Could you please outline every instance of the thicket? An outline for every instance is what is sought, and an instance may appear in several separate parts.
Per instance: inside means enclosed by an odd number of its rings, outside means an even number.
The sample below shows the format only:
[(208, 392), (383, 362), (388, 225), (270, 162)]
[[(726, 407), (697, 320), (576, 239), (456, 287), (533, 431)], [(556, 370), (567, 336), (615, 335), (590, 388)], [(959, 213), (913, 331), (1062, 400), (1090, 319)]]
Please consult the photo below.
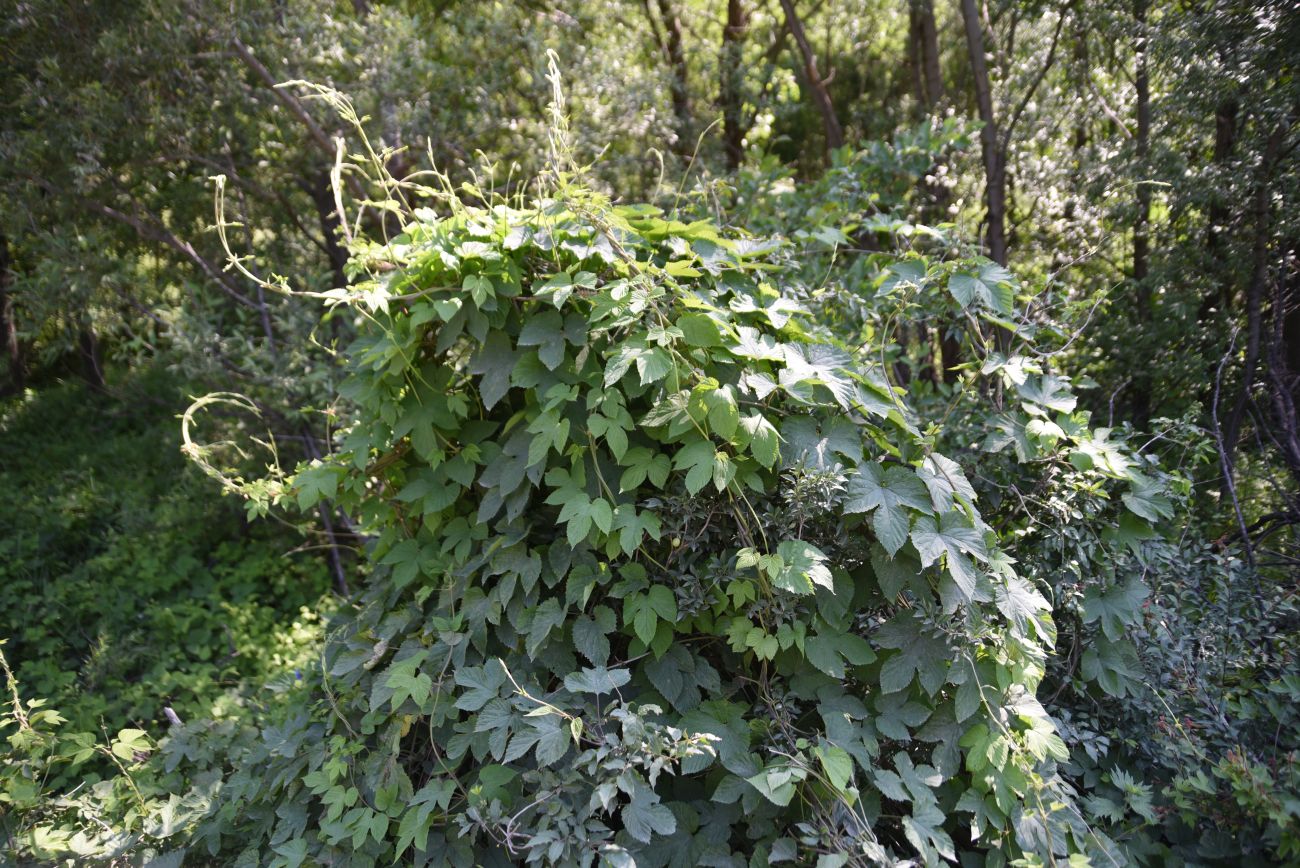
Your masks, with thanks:
[[(365, 279), (335, 299), (365, 312), (341, 392), (350, 405), (337, 454), (298, 471), (284, 496), (304, 510), (330, 498), (360, 519), (375, 569), (356, 618), (344, 623), (323, 654), (328, 705), (294, 723), (284, 764), (262, 754), (228, 785), (240, 795), (225, 813), (234, 841), (284, 841), (277, 853), (359, 861), (691, 864), (818, 857), (828, 864), (892, 861), (902, 851), (932, 863), (955, 856), (959, 813), (968, 815), (963, 840), (1002, 853), (1104, 850), (1053, 774), (1068, 753), (1034, 695), (1053, 633), (1046, 600), (1015, 571), (976, 508), (977, 494), (959, 465), (938, 451), (876, 361), (883, 340), (849, 347), (813, 321), (766, 240), (723, 232), (707, 220), (680, 221), (648, 206), (611, 205), (570, 176), (562, 118), (552, 134), (555, 191), (536, 203), (474, 207), (448, 197), (446, 215), (416, 214), (391, 241), (360, 246), (353, 260)], [(973, 315), (1014, 316), (1012, 276), (968, 274), (945, 262), (937, 286)], [(898, 279), (883, 294), (906, 297)]]
[[(4, 763), (0, 776), (0, 864), (1006, 864), (1271, 865), (1300, 860), (1296, 638), (1296, 229), (1295, 18), (1283, 4), (985, 3), (618, 2), (250, 4), (51, 1), (0, 18), (0, 266), (0, 478), (15, 505), (0, 538)], [(545, 110), (546, 47), (564, 45), (573, 121)]]
[[(1185, 851), (1209, 858), (1224, 846), (1197, 813), (1230, 792), (1236, 807), (1214, 824), (1255, 831), (1262, 859), (1295, 854), (1287, 768), (1226, 747), (1274, 740), (1272, 755), (1293, 757), (1289, 640), (1266, 637), (1268, 626), (1293, 616), (1289, 597), (1230, 602), (1249, 574), (1230, 554), (1190, 550), (1163, 538), (1189, 483), (1080, 411), (1068, 377), (1054, 371), (1052, 346), (1069, 340), (1040, 295), (945, 231), (866, 216), (848, 195), (795, 241), (759, 237), (655, 206), (614, 204), (574, 165), (557, 77), (549, 172), (533, 202), (397, 181), (369, 160), (400, 234), (352, 243), (351, 286), (313, 295), (355, 318), (331, 454), (257, 480), (238, 475), (241, 453), (188, 440), (202, 401), (187, 416), (187, 451), (261, 515), (334, 503), (350, 518), (370, 566), (363, 590), (329, 626), (319, 653), (259, 715), (181, 725), (158, 744), (141, 728), (106, 739), (61, 732), (59, 716), (13, 694), (8, 834), (28, 856), (141, 854), (178, 863), (187, 853), (237, 864), (725, 864), (791, 861), (830, 865), (944, 861), (977, 852), (985, 864), (1112, 863)], [(920, 369), (900, 337), (947, 323), (971, 359), (951, 382)], [(1238, 662), (1214, 675), (1196, 671), (1206, 647), (1182, 648), (1170, 626), (1239, 618), (1215, 648)], [(809, 281), (851, 232), (880, 245), (840, 287)], [(27, 780), (57, 793), (71, 771), (107, 757), (117, 769), (82, 798), (45, 799)], [(1235, 713), (1216, 727), (1192, 718), (1207, 700)], [(818, 203), (853, 170), (848, 167), (800, 195)], [(1210, 605), (1190, 603), (1189, 573)], [(408, 195), (437, 206), (404, 211)]]

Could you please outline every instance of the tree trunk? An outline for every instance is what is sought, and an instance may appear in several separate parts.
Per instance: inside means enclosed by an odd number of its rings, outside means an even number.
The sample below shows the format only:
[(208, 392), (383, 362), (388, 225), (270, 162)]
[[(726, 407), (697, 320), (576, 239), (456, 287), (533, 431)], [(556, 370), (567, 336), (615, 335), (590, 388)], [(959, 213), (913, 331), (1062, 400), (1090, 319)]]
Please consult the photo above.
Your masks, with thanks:
[[(1214, 163), (1220, 166), (1228, 162), (1234, 152), (1237, 127), (1238, 104), (1234, 98), (1227, 98), (1215, 110), (1215, 140), (1212, 158)], [(1212, 261), (1219, 261), (1222, 255), (1222, 233), (1229, 219), (1229, 209), (1216, 189), (1208, 211), (1209, 223), (1207, 246)], [(1222, 313), (1230, 310), (1235, 282), (1230, 273), (1225, 275), (1219, 283), (1218, 307)], [(1205, 299), (1211, 308), (1216, 301), (1212, 295)]]
[(993, 111), (991, 87), (985, 60), (984, 34), (974, 0), (961, 0), (968, 49), (972, 70), (979, 117), (983, 124), (980, 134), (983, 161), (986, 174), (987, 235), (986, 240), (990, 258), (1005, 267), (1007, 260), (1006, 237), (1005, 233), (1006, 205), (1005, 159)]
[(4, 388), (0, 388), (0, 394), (19, 393), (26, 387), (26, 360), (23, 346), (18, 337), (15, 305), (11, 291), (12, 283), (12, 266), (8, 241), (4, 235), (0, 233), (0, 338), (4, 343), (4, 350), (8, 365), (9, 382)]
[(1281, 330), (1282, 356), (1291, 376), (1291, 391), (1293, 399), (1300, 403), (1300, 243), (1293, 239), (1289, 246), (1281, 308), (1282, 322)]
[[(1215, 291), (1206, 292), (1197, 310), (1197, 324), (1204, 327), (1209, 339), (1205, 358), (1212, 359), (1223, 354), (1223, 331), (1212, 322), (1216, 311), (1221, 319), (1231, 310), (1236, 287), (1235, 269), (1220, 267), (1227, 259), (1223, 239), (1230, 217), (1229, 211), (1219, 190), (1212, 187), (1204, 242), (1207, 272), (1217, 276)], [(1215, 135), (1212, 160), (1216, 166), (1223, 166), (1231, 158), (1235, 148), (1238, 106), (1235, 99), (1229, 97), (1218, 105), (1215, 112)], [(1216, 376), (1216, 365), (1212, 360), (1206, 371), (1206, 384), (1214, 384)], [(1208, 386), (1202, 390), (1202, 400), (1208, 405), (1213, 399), (1212, 388)]]
[[(937, 31), (932, 0), (909, 0), (909, 54), (914, 92), (923, 117), (932, 115), (936, 105), (943, 99), (944, 91), (938, 53)], [(958, 374), (948, 368), (960, 364), (960, 342), (951, 335), (951, 323), (944, 322), (937, 325), (938, 346), (925, 324), (918, 325), (918, 341), (922, 354), (921, 379), (931, 380), (936, 386), (946, 382), (955, 382)], [(929, 177), (936, 177), (944, 158), (939, 156), (918, 185), (925, 197), (921, 205), (921, 214), (941, 223), (946, 220), (950, 189), (941, 182), (931, 183)]]
[(689, 156), (693, 145), (691, 141), (693, 121), (690, 107), (688, 67), (684, 52), (683, 32), (680, 19), (670, 0), (657, 0), (658, 13), (664, 30), (662, 36), (656, 25), (647, 0), (644, 6), (657, 42), (670, 66), (672, 77), (670, 88), (674, 114), (677, 122), (675, 151), (683, 156)]
[(928, 107), (928, 101), (924, 77), (922, 54), (923, 51), (917, 2), (911, 2), (909, 6), (909, 23), (907, 53), (908, 68), (912, 94), (922, 114)]
[(792, 0), (781, 0), (788, 29), (798, 45), (803, 63), (804, 76), (815, 103), (822, 117), (828, 151), (835, 150), (844, 144), (843, 131), (835, 111), (833, 103), (818, 70), (815, 56), (793, 4)]
[[(1149, 44), (1147, 28), (1147, 0), (1134, 0), (1134, 14), (1136, 34), (1135, 47), (1135, 79), (1137, 124), (1136, 151), (1139, 173), (1136, 196), (1137, 206), (1133, 240), (1133, 279), (1136, 291), (1136, 318), (1140, 326), (1146, 327), (1153, 319), (1152, 294), (1149, 282), (1149, 242), (1151, 195), (1148, 183), (1151, 112), (1147, 59)], [(1144, 366), (1137, 371), (1134, 393), (1134, 423), (1140, 428), (1145, 428), (1150, 418), (1152, 389), (1151, 368)]]
[(1296, 330), (1300, 323), (1300, 288), (1296, 280), (1296, 251), (1292, 250), (1284, 266), (1285, 277), (1276, 284), (1272, 304), (1272, 324), (1268, 365), (1269, 390), (1274, 420), (1274, 436), (1279, 452), (1293, 479), (1291, 509), (1300, 509), (1300, 415), (1297, 411), (1297, 393), (1300, 389), (1300, 365), (1296, 364), (1298, 351)]
[(1286, 128), (1279, 126), (1269, 136), (1259, 169), (1260, 174), (1254, 192), (1252, 207), (1254, 227), (1254, 238), (1252, 248), (1252, 272), (1246, 295), (1247, 337), (1240, 392), (1224, 430), (1222, 463), (1225, 475), (1223, 483), (1225, 493), (1230, 490), (1235, 466), (1235, 453), (1245, 415), (1252, 397), (1260, 354), (1263, 322), (1263, 303), (1270, 267), (1270, 250), (1271, 206), (1269, 194), (1269, 182), (1283, 142)]
[(931, 109), (945, 97), (941, 71), (937, 35), (937, 30), (932, 0), (912, 0), (910, 7), (911, 18), (915, 34), (922, 83), (923, 103), (927, 109)]
[[(1134, 14), (1137, 33), (1135, 49), (1136, 61), (1135, 79), (1137, 126), (1136, 149), (1140, 174), (1145, 175), (1148, 171), (1151, 113), (1147, 63), (1148, 39), (1146, 18), (1147, 12), (1147, 0), (1135, 0)], [(1150, 287), (1145, 284), (1149, 270), (1149, 230), (1151, 199), (1150, 186), (1140, 177), (1137, 189), (1138, 210), (1134, 228), (1133, 277), (1137, 285), (1142, 318), (1150, 319)]]
[(1079, 108), (1075, 122), (1073, 145), (1077, 166), (1077, 161), (1089, 141), (1089, 117), (1084, 108), (1088, 105), (1087, 80), (1091, 73), (1089, 65), (1089, 55), (1087, 39), (1088, 32), (1086, 27), (1080, 22), (1074, 35), (1073, 45), (1075, 90)]
[(106, 384), (102, 367), (102, 349), (96, 333), (91, 325), (87, 324), (82, 327), (78, 335), (78, 355), (80, 362), (81, 376), (90, 387), (97, 391), (104, 391)]
[(330, 179), (328, 172), (322, 172), (311, 182), (303, 183), (315, 205), (333, 280), (333, 288), (344, 288), (349, 283), (344, 270), (350, 256), (339, 242), (340, 217), (337, 213), (337, 209)]
[(961, 351), (961, 342), (956, 328), (950, 325), (944, 328), (940, 340), (940, 348), (944, 382), (951, 385), (959, 381), (959, 372), (954, 368), (963, 362)]
[[(912, 340), (911, 329), (907, 323), (899, 323), (896, 341), (901, 352), (897, 361), (893, 363), (893, 368), (895, 379), (900, 386), (906, 388), (911, 381), (912, 367), (911, 357), (912, 353)], [(919, 324), (921, 330), (925, 330), (923, 324)]]
[(743, 0), (727, 0), (727, 21), (723, 31), (720, 59), (720, 99), (723, 115), (723, 135), (725, 164), (728, 169), (734, 171), (739, 167), (743, 159), (743, 143), (745, 132), (742, 119), (743, 101), (741, 89), (743, 53), (743, 42), (748, 26), (748, 19)]

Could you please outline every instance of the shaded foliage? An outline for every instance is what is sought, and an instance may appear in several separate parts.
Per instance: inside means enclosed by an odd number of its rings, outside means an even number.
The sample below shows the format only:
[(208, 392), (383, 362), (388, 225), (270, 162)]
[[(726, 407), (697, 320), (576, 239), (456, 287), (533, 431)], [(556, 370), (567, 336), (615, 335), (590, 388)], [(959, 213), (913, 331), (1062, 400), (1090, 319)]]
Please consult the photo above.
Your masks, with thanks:
[[(1296, 296), (1297, 18), (1286, 3), (835, 2), (574, 2), (18, 2), (0, 18), (0, 475), (19, 503), (0, 541), (8, 709), (0, 823), (14, 860), (390, 861), (447, 846), (447, 860), (818, 863), (962, 860), (1160, 864), (1280, 864), (1297, 858), (1295, 673), (1300, 308)], [(245, 501), (247, 524), (177, 457), (174, 414), (206, 392), (182, 422), (183, 452)], [(568, 114), (548, 111), (548, 48), (565, 68)]]

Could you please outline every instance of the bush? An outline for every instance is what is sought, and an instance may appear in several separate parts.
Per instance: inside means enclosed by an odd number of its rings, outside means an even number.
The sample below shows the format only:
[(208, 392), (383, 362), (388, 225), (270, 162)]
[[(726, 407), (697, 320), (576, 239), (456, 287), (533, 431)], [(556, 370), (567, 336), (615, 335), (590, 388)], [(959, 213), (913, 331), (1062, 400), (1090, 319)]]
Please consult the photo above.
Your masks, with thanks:
[(240, 850), (239, 864), (320, 862), (446, 864), (736, 864), (754, 859), (886, 864), (908, 854), (930, 865), (976, 848), (991, 861), (1107, 849), (1085, 825), (1053, 771), (1068, 752), (1034, 695), (1055, 633), (1044, 596), (1016, 573), (975, 506), (976, 494), (961, 467), (941, 453), (874, 359), (880, 343), (850, 349), (810, 320), (766, 242), (641, 206), (614, 206), (560, 173), (552, 196), (532, 204), (473, 206), (448, 197), (448, 217), (417, 210), (396, 239), (355, 248), (356, 285), (331, 297), (357, 311), (360, 336), (348, 352), (347, 421), (334, 454), (248, 492), (305, 510), (334, 499), (370, 534), (371, 579), (353, 614), (332, 628), (310, 696), (244, 754), (203, 837), (210, 852)]

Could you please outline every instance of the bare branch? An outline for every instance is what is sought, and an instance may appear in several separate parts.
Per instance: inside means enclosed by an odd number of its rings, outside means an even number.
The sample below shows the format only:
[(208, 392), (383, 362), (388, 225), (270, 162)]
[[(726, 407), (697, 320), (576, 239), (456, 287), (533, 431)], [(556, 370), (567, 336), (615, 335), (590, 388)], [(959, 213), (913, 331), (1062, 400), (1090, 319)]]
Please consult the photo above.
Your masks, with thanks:
[(785, 16), (787, 28), (797, 43), (803, 62), (804, 74), (816, 105), (822, 116), (828, 150), (837, 149), (844, 144), (843, 130), (835, 111), (833, 103), (825, 86), (825, 81), (818, 72), (816, 56), (808, 40), (801, 22), (791, 0), (780, 0)]
[[(271, 91), (280, 102), (304, 125), (313, 141), (323, 154), (332, 160), (335, 155), (335, 148), (329, 135), (311, 115), (301, 101), (285, 88), (281, 87), (269, 70), (255, 57), (250, 48), (237, 37), (232, 37), (232, 45), (237, 55)], [(365, 190), (354, 176), (348, 176), (346, 180), (353, 195), (360, 200), (366, 199)]]
[(1054, 64), (1055, 55), (1064, 23), (1067, 17), (1067, 10), (1063, 9), (1059, 14), (1058, 21), (1053, 34), (1048, 54), (1031, 84), (1026, 90), (1021, 100), (1008, 121), (1003, 131), (1002, 151), (1005, 151), (1009, 145), (1013, 131), (1028, 104)]

